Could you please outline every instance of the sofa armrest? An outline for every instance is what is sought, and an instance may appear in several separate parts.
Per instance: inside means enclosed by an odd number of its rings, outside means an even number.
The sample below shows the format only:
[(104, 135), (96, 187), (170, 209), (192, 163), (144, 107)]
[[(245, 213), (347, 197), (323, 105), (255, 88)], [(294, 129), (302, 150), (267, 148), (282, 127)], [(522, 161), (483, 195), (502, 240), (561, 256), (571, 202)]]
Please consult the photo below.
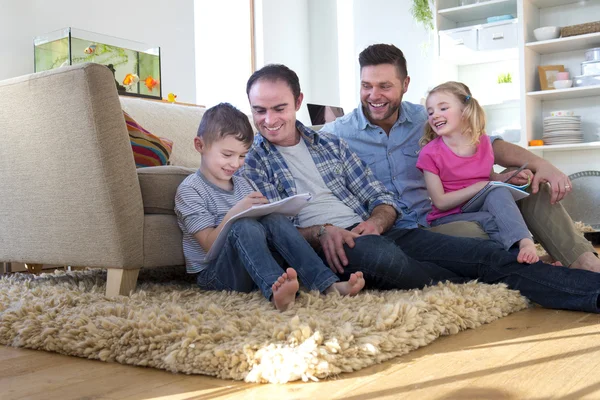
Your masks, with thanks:
[(0, 82), (0, 165), (0, 260), (63, 265), (76, 265), (96, 267), (140, 268), (143, 261), (143, 209), (140, 190), (131, 148), (112, 73), (106, 67), (96, 64), (82, 64), (29, 75)]
[(138, 168), (138, 177), (140, 184), (145, 214), (164, 214), (175, 215), (174, 209), (175, 205), (175, 196), (178, 188), (182, 181), (190, 175), (195, 173), (197, 169), (174, 166), (159, 166), (155, 167)]

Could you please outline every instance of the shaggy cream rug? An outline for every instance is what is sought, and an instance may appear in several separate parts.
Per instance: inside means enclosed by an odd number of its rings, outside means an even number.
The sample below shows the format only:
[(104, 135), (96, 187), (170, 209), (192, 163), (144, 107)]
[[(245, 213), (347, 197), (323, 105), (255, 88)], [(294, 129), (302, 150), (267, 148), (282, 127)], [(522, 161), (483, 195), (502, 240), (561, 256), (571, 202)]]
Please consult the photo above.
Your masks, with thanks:
[(337, 295), (321, 296), (316, 293), (302, 293), (293, 309), (283, 313), (277, 312), (258, 292), (250, 294), (201, 291), (188, 282), (158, 275), (154, 270), (141, 272), (137, 291), (131, 296), (109, 299), (104, 296), (105, 271), (90, 270), (75, 272), (58, 272), (37, 277), (26, 274), (14, 274), (0, 278), (0, 344), (49, 351), (75, 356), (149, 367), (190, 374), (204, 374), (226, 379), (279, 383), (297, 380), (314, 380), (361, 369), (407, 353), (430, 343), (440, 336), (480, 326), (527, 307), (526, 298), (502, 285), (468, 284), (444, 284), (413, 291), (366, 292), (352, 298)]

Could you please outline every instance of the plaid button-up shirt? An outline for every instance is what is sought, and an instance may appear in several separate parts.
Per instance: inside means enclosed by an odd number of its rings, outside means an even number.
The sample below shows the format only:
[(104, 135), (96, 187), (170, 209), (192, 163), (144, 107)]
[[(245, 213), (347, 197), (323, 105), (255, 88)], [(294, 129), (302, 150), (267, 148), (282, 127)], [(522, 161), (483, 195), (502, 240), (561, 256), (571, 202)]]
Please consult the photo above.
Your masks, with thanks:
[[(372, 172), (349, 148), (346, 142), (335, 136), (327, 133), (318, 133), (306, 127), (296, 120), (296, 126), (305, 142), (315, 164), (325, 183), (335, 196), (343, 202), (364, 220), (368, 219), (376, 206), (386, 204), (395, 207), (399, 217), (402, 215), (397, 199), (383, 184), (376, 180)], [(258, 134), (246, 158), (244, 165), (238, 172), (255, 183), (260, 191), (272, 202), (295, 195), (297, 191), (294, 179), (283, 157), (277, 148)], [(292, 221), (298, 226), (297, 216)]]

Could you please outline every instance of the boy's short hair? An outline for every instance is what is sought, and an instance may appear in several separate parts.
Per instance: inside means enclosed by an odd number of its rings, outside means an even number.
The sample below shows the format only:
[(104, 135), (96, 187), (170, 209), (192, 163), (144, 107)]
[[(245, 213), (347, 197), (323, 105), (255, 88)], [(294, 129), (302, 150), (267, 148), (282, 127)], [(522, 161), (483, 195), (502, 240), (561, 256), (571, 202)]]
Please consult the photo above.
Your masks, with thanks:
[(245, 144), (250, 147), (254, 139), (254, 133), (247, 116), (238, 109), (229, 103), (221, 103), (206, 110), (202, 118), (196, 135), (204, 140), (205, 145), (209, 145), (216, 141), (224, 138), (228, 136), (233, 136)]
[(363, 50), (359, 55), (359, 62), (361, 71), (365, 66), (375, 66), (383, 64), (391, 64), (395, 66), (399, 75), (399, 78), (403, 79), (408, 76), (407, 69), (407, 63), (402, 51), (392, 44), (374, 44)]
[(260, 80), (266, 80), (274, 82), (281, 80), (285, 82), (290, 88), (293, 94), (295, 101), (298, 101), (301, 91), (298, 75), (295, 72), (286, 66), (281, 64), (269, 64), (254, 72), (248, 80), (247, 83), (246, 92), (248, 96), (253, 85)]

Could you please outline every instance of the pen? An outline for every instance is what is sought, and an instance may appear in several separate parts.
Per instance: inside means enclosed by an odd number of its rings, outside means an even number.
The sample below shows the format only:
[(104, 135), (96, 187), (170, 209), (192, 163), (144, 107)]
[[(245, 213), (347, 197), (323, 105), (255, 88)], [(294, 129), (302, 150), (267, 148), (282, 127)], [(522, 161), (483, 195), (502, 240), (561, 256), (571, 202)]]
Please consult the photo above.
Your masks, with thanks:
[(524, 164), (513, 173), (510, 177), (503, 181), (503, 183), (507, 183), (513, 178), (517, 175), (524, 169), (525, 169), (528, 164), (527, 162)]

